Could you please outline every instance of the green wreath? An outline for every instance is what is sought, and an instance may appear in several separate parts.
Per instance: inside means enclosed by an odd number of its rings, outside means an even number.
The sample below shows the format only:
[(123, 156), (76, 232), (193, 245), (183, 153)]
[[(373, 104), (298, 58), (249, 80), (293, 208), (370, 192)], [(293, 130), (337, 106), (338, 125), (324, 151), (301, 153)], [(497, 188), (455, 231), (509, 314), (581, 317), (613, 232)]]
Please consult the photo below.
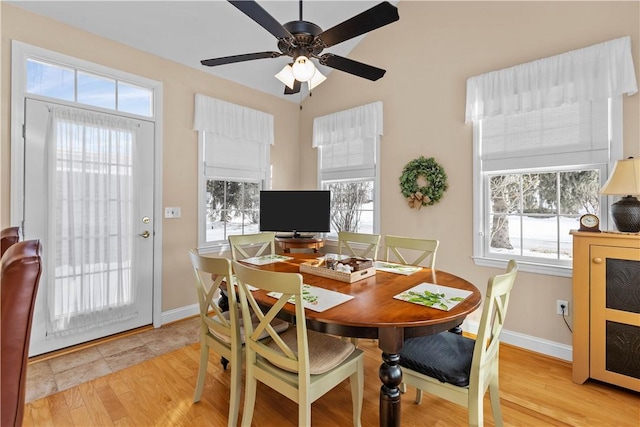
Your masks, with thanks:
[[(406, 164), (400, 177), (400, 185), (403, 196), (405, 197), (410, 207), (419, 209), (423, 206), (433, 205), (441, 199), (448, 187), (447, 180), (447, 176), (443, 168), (437, 163), (433, 157), (427, 158), (421, 156)], [(421, 176), (426, 181), (424, 186), (420, 186), (418, 181)]]

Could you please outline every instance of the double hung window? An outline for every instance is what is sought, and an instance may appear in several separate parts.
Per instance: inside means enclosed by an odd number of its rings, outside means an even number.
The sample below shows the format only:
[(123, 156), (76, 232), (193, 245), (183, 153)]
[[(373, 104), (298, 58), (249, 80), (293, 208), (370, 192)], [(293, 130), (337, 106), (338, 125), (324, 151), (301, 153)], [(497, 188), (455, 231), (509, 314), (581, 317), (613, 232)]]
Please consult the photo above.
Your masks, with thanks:
[(379, 170), (378, 161), (380, 138), (382, 134), (382, 101), (314, 119), (314, 135), (313, 146), (318, 148), (318, 177), (320, 188), (331, 191), (331, 231), (328, 236), (337, 237), (338, 231), (347, 231), (367, 233), (376, 233), (379, 227)]
[(265, 113), (223, 101), (197, 94), (194, 129), (199, 131), (199, 246), (204, 247), (219, 244), (225, 244), (229, 235), (257, 233), (259, 229), (259, 198), (260, 190), (269, 188), (269, 150), (273, 140), (273, 116)]
[(628, 38), (622, 38), (583, 49), (471, 78), (467, 83), (467, 121), (474, 121), (474, 259), (479, 265), (500, 266), (512, 258), (518, 259), (525, 271), (569, 276), (572, 259), (572, 240), (570, 230), (579, 228), (578, 218), (587, 212), (600, 216), (602, 230), (608, 227), (607, 209), (609, 202), (598, 193), (613, 163), (622, 156), (622, 94), (637, 91)]

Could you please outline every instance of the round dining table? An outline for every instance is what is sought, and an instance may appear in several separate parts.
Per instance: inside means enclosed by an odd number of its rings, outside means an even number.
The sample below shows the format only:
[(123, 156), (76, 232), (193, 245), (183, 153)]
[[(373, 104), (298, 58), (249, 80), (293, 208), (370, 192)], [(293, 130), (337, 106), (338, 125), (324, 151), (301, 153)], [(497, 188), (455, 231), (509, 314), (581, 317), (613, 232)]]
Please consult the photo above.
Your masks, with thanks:
[[(399, 386), (402, 381), (402, 372), (399, 363), (401, 349), (405, 339), (447, 331), (460, 325), (468, 314), (476, 310), (481, 305), (481, 294), (476, 286), (462, 278), (450, 273), (424, 267), (410, 274), (401, 274), (378, 270), (369, 277), (351, 282), (300, 271), (300, 264), (319, 265), (318, 254), (291, 253), (278, 261), (261, 265), (246, 264), (256, 268), (272, 271), (302, 273), (305, 284), (353, 296), (350, 300), (320, 312), (307, 309), (305, 313), (308, 328), (316, 331), (345, 337), (377, 339), (379, 347), (382, 351), (382, 363), (378, 373), (381, 382), (380, 397), (380, 426), (400, 427), (401, 423), (401, 403)], [(397, 299), (393, 297), (423, 283), (470, 291), (470, 295), (449, 310), (438, 309)], [(259, 303), (270, 306), (275, 300), (258, 289), (253, 294)], [(284, 309), (293, 316), (293, 306)]]

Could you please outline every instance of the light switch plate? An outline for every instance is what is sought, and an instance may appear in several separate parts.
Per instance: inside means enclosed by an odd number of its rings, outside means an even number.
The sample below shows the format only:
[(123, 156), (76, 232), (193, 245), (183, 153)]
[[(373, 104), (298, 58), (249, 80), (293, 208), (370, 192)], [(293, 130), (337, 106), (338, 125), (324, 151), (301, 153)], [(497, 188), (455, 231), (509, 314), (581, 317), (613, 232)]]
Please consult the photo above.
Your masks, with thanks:
[(180, 218), (181, 216), (181, 208), (179, 207), (165, 207), (165, 218)]

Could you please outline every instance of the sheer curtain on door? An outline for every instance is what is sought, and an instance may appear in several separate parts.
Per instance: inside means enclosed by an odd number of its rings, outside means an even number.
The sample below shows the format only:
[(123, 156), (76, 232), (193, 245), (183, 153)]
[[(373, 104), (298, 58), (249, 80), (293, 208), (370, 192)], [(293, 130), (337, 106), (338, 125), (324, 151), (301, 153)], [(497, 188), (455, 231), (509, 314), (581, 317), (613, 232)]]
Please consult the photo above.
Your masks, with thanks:
[(51, 108), (46, 140), (48, 178), (47, 201), (48, 234), (44, 251), (48, 285), (44, 288), (47, 304), (47, 334), (64, 334), (130, 318), (137, 315), (134, 284), (132, 280), (133, 214), (133, 201), (135, 197), (133, 167), (138, 125), (124, 118), (77, 109), (56, 106)]

